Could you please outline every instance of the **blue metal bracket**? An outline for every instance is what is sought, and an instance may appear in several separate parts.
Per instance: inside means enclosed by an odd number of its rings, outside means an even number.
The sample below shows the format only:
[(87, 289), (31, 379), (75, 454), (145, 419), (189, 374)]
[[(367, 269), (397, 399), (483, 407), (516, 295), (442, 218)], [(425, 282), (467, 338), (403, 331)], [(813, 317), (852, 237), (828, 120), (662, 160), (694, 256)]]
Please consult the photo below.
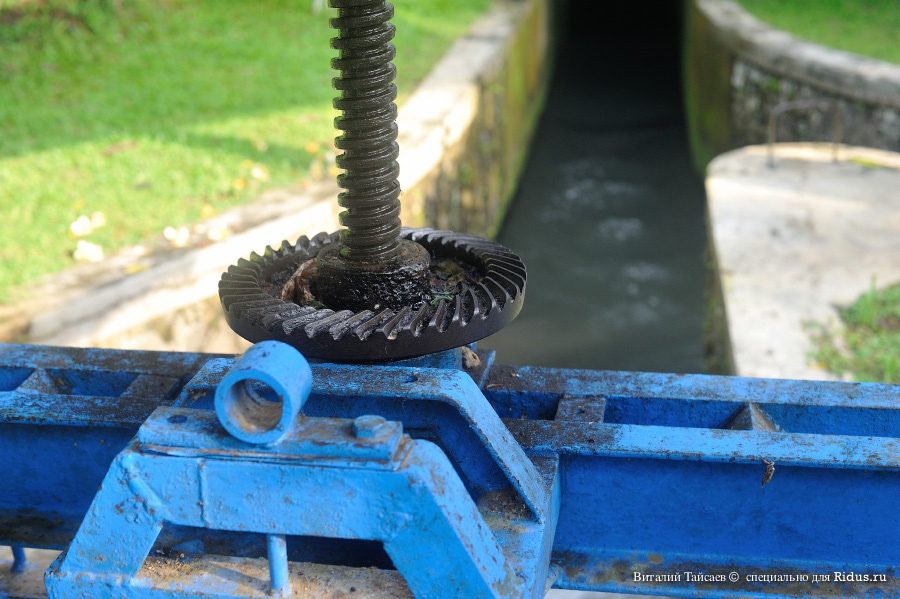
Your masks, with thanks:
[[(492, 355), (481, 353), (482, 368), (465, 368), (457, 351), (389, 367), (311, 364), (312, 390), (291, 430), (280, 430), (281, 441), (234, 438), (212, 413), (236, 361), (215, 356), (0, 346), (0, 454), (6, 455), (0, 499), (0, 544), (66, 548), (80, 524), (125, 519), (104, 534), (147, 528), (136, 557), (109, 588), (134, 590), (140, 597), (155, 579), (173, 597), (182, 590), (254, 597), (284, 586), (339, 593), (330, 583), (382, 595), (453, 596), (454, 591), (409, 580), (434, 557), (424, 550), (416, 567), (394, 560), (384, 529), (372, 505), (386, 506), (381, 489), (412, 479), (425, 495), (405, 495), (403, 510), (419, 518), (446, 519), (451, 513), (485, 526), (490, 535), (479, 536), (467, 527), (418, 528), (417, 541), (435, 541), (467, 580), (464, 595), (540, 597), (547, 587), (700, 597), (892, 597), (900, 595), (900, 387), (883, 385), (546, 369), (492, 365)], [(102, 577), (85, 548), (77, 568), (57, 564), (59, 584), (74, 584), (77, 572)], [(127, 501), (118, 515), (109, 482), (103, 482), (104, 510), (87, 509), (104, 475)], [(327, 482), (336, 481), (373, 501), (353, 512), (351, 499), (334, 496)], [(223, 483), (214, 490), (227, 499), (218, 509), (205, 509), (210, 472)], [(460, 549), (474, 533), (479, 555), (496, 557), (500, 565), (486, 566)], [(426, 457), (409, 471), (398, 465), (400, 453), (418, 448)], [(77, 541), (68, 549), (91, 546), (98, 561), (118, 543)], [(266, 387), (243, 384), (249, 398), (269, 402)], [(224, 569), (235, 573), (231, 589), (211, 573)], [(285, 554), (290, 566), (270, 568), (267, 557)], [(232, 508), (260, 514), (228, 521)], [(264, 416), (252, 421), (276, 428), (282, 419)], [(322, 484), (296, 488), (315, 471)], [(344, 514), (355, 514), (343, 529), (335, 522)], [(347, 533), (349, 546), (327, 543)], [(179, 575), (154, 579), (151, 569)], [(288, 494), (298, 505), (280, 507)], [(289, 516), (279, 519), (275, 504)]]
[[(409, 590), (392, 578), (392, 588), (420, 598), (464, 597), (503, 598), (544, 596), (553, 518), (535, 469), (506, 432), (483, 437), (505, 474), (510, 494), (501, 489), (471, 497), (447, 457), (435, 444), (403, 435), (402, 425), (373, 414), (349, 419), (297, 416), (310, 391), (309, 367), (296, 350), (276, 342), (265, 342), (252, 347), (239, 361), (211, 361), (188, 386), (195, 400), (206, 376), (220, 379), (206, 390), (215, 394), (215, 411), (178, 407), (156, 409), (126, 449), (117, 456), (70, 547), (49, 570), (47, 580), (50, 597), (101, 596), (111, 590), (120, 597), (193, 597), (198, 593), (219, 597), (268, 596), (268, 592), (290, 593), (290, 587), (308, 586), (298, 566), (288, 568), (287, 535), (380, 541)], [(201, 568), (148, 558), (164, 526), (267, 535), (270, 588), (243, 589), (226, 574), (232, 569), (259, 568), (258, 560), (233, 556), (224, 563), (205, 558)], [(423, 374), (444, 379), (439, 396), (448, 401), (478, 429), (504, 427), (472, 382), (444, 370)], [(509, 504), (527, 508), (510, 513)]]
[[(246, 449), (246, 444), (227, 436), (212, 412), (160, 407), (139, 431), (137, 440), (117, 457), (72, 544), (47, 575), (50, 598), (99, 597), (112, 587), (120, 597), (191, 597), (198, 593), (219, 597), (268, 596), (268, 588), (249, 595), (228, 576), (228, 569), (255, 566), (250, 558), (233, 558), (222, 564), (208, 558), (201, 569), (174, 561), (146, 560), (164, 524), (275, 536), (298, 535), (382, 541), (388, 555), (416, 597), (523, 597), (523, 580), (516, 577), (479, 511), (442, 453), (428, 441), (411, 441), (399, 424), (381, 420), (378, 437), (359, 437), (350, 421), (310, 418), (277, 446)], [(273, 571), (288, 571), (287, 577), (271, 576), (275, 588), (303, 587), (302, 565), (288, 569), (286, 548), (277, 555), (269, 555)]]

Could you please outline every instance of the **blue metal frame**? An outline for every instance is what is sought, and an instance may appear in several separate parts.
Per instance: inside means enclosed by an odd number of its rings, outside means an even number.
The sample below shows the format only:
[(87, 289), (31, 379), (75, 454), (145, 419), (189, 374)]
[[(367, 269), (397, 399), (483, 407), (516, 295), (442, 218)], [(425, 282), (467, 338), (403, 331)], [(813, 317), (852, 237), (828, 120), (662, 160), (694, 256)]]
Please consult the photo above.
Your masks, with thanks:
[[(492, 352), (481, 352), (482, 368), (463, 369), (459, 350), (391, 366), (312, 365), (312, 393), (302, 406), (302, 426), (330, 426), (321, 454), (288, 452), (269, 464), (259, 454), (307, 442), (302, 427), (268, 448), (227, 438), (213, 415), (216, 392), (234, 360), (206, 355), (51, 348), (0, 345), (0, 452), (7, 457), (9, 489), (0, 494), (0, 544), (65, 548), (88, 512), (85, 524), (115, 517), (116, 502), (97, 496), (96, 511), (87, 511), (101, 479), (139, 470), (149, 486), (147, 506), (160, 498), (160, 513), (197, 501), (199, 463), (212, 464), (209, 455), (185, 454), (186, 448), (229, 451), (229, 462), (215, 461), (222, 496), (238, 502), (241, 484), (260, 468), (280, 472), (278, 480), (299, 481), (325, 459), (343, 483), (377, 499), (381, 487), (365, 479), (385, 472), (348, 467), (348, 454), (362, 447), (346, 431), (387, 426), (406, 445), (425, 448), (420, 483), (448, 502), (434, 516), (452, 514), (488, 528), (474, 552), (497, 565), (460, 566), (465, 585), (456, 593), (437, 583), (443, 575), (416, 577), (426, 563), (466, 564), (450, 547), (472, 531), (444, 529), (435, 537), (442, 556), (386, 551), (417, 596), (542, 596), (545, 587), (711, 597), (890, 597), (900, 595), (900, 511), (900, 388), (888, 385), (791, 381), (493, 366)], [(278, 555), (285, 534), (285, 556), (301, 555), (309, 562), (352, 564), (347, 552), (307, 541), (311, 535), (375, 539), (376, 546), (362, 545), (360, 566), (376, 564), (385, 532), (361, 535), (379, 519), (373, 512), (357, 511), (339, 535), (326, 533), (328, 507), (339, 505), (337, 491), (314, 505), (298, 504), (287, 518), (263, 509), (253, 531), (263, 535), (258, 546), (222, 534), (197, 545), (196, 529), (214, 523), (183, 517), (138, 545), (140, 553), (192, 546), (203, 556), (229, 547), (235, 560)], [(61, 573), (97, 573), (90, 555), (121, 545), (95, 537)], [(181, 491), (157, 491), (175, 477), (175, 462), (194, 469)], [(385, 558), (376, 571), (395, 592), (406, 592)], [(297, 497), (295, 483), (270, 483), (263, 496)], [(428, 512), (419, 495), (403, 504), (411, 515)], [(186, 424), (195, 421), (219, 432), (207, 439)], [(283, 571), (256, 565), (268, 580), (285, 580)], [(128, 524), (98, 525), (107, 534), (119, 534)], [(242, 505), (242, 514), (261, 509), (258, 501)], [(212, 591), (207, 577), (192, 589)], [(450, 481), (451, 490), (435, 488), (435, 480)], [(146, 505), (124, 513), (146, 514)], [(159, 596), (182, 596), (169, 589)], [(419, 541), (431, 534), (419, 528)]]

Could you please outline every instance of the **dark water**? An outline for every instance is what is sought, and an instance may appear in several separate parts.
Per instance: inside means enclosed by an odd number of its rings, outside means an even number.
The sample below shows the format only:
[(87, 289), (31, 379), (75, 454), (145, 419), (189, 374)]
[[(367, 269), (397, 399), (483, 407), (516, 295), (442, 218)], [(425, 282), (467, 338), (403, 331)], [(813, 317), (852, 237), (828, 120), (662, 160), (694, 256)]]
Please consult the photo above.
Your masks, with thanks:
[(572, 0), (560, 21), (559, 57), (545, 112), (540, 123), (520, 186), (498, 240), (521, 255), (528, 269), (526, 301), (521, 315), (506, 329), (479, 343), (480, 347), (496, 349), (500, 363), (582, 368), (682, 372), (702, 371), (703, 269), (705, 197), (701, 180), (691, 171), (683, 117), (680, 84), (680, 2), (614, 3)]

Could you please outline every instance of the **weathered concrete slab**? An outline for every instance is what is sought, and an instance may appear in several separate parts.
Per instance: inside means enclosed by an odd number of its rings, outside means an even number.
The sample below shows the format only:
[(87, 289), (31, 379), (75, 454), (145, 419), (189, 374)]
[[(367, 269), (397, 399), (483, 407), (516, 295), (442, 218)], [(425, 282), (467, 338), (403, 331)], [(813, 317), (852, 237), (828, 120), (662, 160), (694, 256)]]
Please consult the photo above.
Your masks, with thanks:
[(752, 146), (721, 155), (708, 166), (707, 186), (710, 227), (721, 279), (736, 374), (744, 376), (833, 380), (834, 376), (810, 362), (811, 342), (804, 323), (813, 322), (835, 327), (839, 321), (836, 307), (849, 305), (875, 281), (879, 287), (900, 281), (900, 154), (861, 148), (841, 147), (840, 162), (832, 162), (832, 147), (827, 144), (777, 144), (774, 167), (767, 166), (765, 146)]

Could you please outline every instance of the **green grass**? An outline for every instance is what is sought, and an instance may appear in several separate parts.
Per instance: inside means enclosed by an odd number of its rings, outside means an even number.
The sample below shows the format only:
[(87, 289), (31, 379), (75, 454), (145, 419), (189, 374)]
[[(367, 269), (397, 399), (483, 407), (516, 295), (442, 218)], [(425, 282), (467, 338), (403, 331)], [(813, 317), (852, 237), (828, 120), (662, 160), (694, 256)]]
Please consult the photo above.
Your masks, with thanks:
[[(6, 0), (0, 15), (0, 301), (9, 301), (14, 289), (72, 264), (77, 241), (68, 228), (80, 216), (102, 212), (107, 223), (83, 238), (109, 251), (160, 234), (165, 227), (188, 224), (257, 196), (263, 189), (328, 175), (329, 149), (334, 138), (330, 58), (336, 54), (330, 47), (329, 10), (313, 16), (309, 0), (256, 0), (240, 3), (217, 0)], [(474, 19), (485, 11), (491, 0), (400, 0), (396, 5), (398, 87), (403, 98)]]
[(900, 44), (897, 39), (900, 28), (900, 2), (895, 0), (737, 0), (743, 7), (755, 16), (777, 28), (790, 32), (798, 37), (831, 47), (852, 52), (895, 63), (900, 63)]
[(825, 330), (814, 331), (814, 338), (818, 346), (815, 358), (829, 370), (840, 375), (850, 373), (854, 380), (873, 382), (900, 383), (900, 284), (877, 290), (873, 287), (850, 307), (839, 311), (844, 327), (842, 339), (838, 340)]

